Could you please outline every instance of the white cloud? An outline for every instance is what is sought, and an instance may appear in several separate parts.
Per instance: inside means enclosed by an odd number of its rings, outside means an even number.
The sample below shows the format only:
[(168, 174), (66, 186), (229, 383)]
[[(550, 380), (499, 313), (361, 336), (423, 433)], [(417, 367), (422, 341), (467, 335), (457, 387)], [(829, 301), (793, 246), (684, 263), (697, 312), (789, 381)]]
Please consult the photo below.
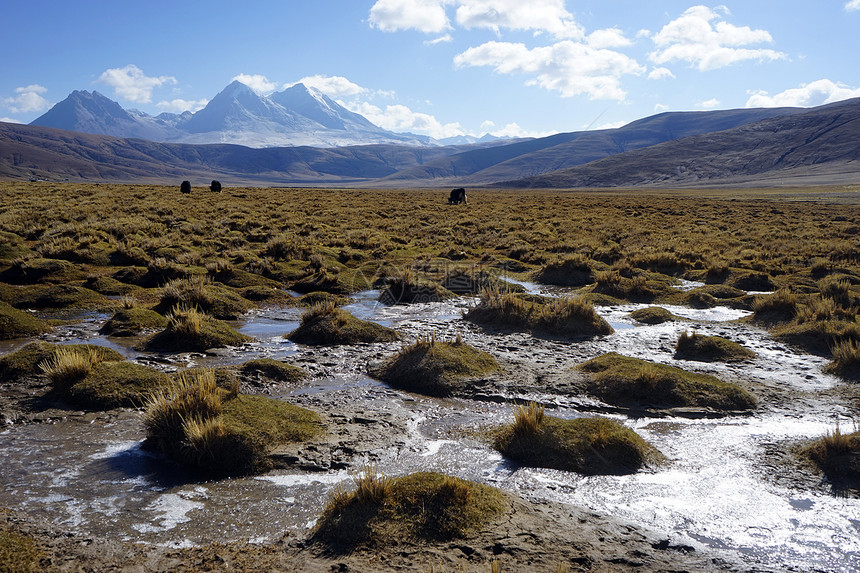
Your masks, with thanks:
[(315, 88), (332, 98), (349, 97), (367, 93), (369, 90), (357, 84), (342, 76), (331, 76), (315, 75), (301, 78), (299, 81), (291, 84), (285, 84), (285, 89), (300, 82), (306, 86)]
[(746, 103), (746, 107), (802, 107), (827, 104), (860, 96), (860, 88), (852, 88), (840, 83), (834, 82), (828, 79), (821, 79), (800, 86), (796, 88), (792, 88), (771, 96), (765, 91), (754, 92)]
[(531, 30), (537, 33), (547, 32), (558, 38), (572, 38), (579, 39), (584, 36), (584, 29), (575, 22), (573, 16), (564, 8), (565, 0), (531, 0), (527, 2), (520, 0), (459, 0), (459, 5), (456, 10), (456, 22), (467, 29), (476, 28), (484, 28), (493, 30), (498, 34), (501, 29), (520, 30)]
[(629, 123), (628, 121), (618, 121), (616, 122), (612, 122), (604, 124), (598, 126), (593, 128), (595, 130), (603, 130), (620, 128)]
[(503, 30), (532, 31), (537, 34), (546, 32), (558, 38), (570, 38), (581, 39), (585, 32), (565, 8), (565, 0), (530, 0), (526, 2), (519, 0), (377, 0), (370, 10), (369, 22), (372, 27), (389, 32), (412, 29), (426, 33), (441, 33), (452, 28), (447, 11), (448, 6), (456, 6), (455, 13), (456, 24), (466, 29), (490, 29), (499, 34)]
[[(746, 26), (740, 27), (728, 23), (721, 19), (721, 15), (706, 6), (695, 6), (686, 10), (682, 15), (665, 26), (651, 38), (658, 49), (649, 54), (649, 59), (658, 65), (678, 61), (685, 61), (702, 71), (717, 69), (736, 63), (749, 60), (759, 61), (783, 59), (786, 54), (770, 49), (744, 47), (750, 45), (773, 42), (770, 33), (764, 30), (754, 30)], [(717, 9), (726, 14), (728, 10), (722, 6)]]
[(453, 37), (449, 34), (446, 34), (442, 36), (432, 40), (428, 40), (423, 43), (426, 45), (436, 45), (442, 43), (449, 43), (453, 41)]
[(176, 79), (170, 76), (147, 77), (141, 69), (131, 64), (121, 68), (109, 69), (102, 73), (97, 81), (108, 85), (114, 88), (114, 94), (128, 101), (139, 103), (150, 103), (153, 89), (165, 84), (177, 84)]
[(664, 104), (656, 104), (654, 107), (654, 111), (658, 113), (666, 112), (667, 111), (672, 108), (668, 105)]
[(650, 80), (658, 80), (671, 78), (675, 78), (675, 76), (668, 68), (662, 67), (658, 67), (653, 69), (649, 73), (647, 77)]
[(510, 138), (521, 137), (531, 137), (535, 138), (544, 137), (558, 133), (555, 131), (548, 131), (544, 132), (530, 131), (524, 129), (514, 122), (507, 124), (500, 128), (495, 125), (494, 121), (486, 120), (480, 125), (480, 134), (471, 134), (477, 136), (481, 136), (488, 133), (496, 137), (506, 137)]
[(2, 102), (14, 113), (40, 112), (47, 109), (50, 104), (42, 95), (47, 92), (47, 88), (37, 84), (33, 84), (28, 86), (16, 88), (16, 96), (9, 98), (5, 98)]
[(378, 0), (370, 9), (369, 21), (371, 26), (386, 32), (413, 29), (426, 33), (440, 33), (450, 28), (449, 20), (445, 10), (446, 0)]
[(590, 47), (598, 49), (607, 48), (617, 48), (626, 47), (632, 45), (632, 41), (625, 37), (622, 31), (616, 28), (597, 30), (588, 35), (587, 39), (587, 43)]
[(0, 117), (0, 122), (10, 123), (14, 123), (19, 124), (24, 122), (22, 122), (13, 118), (4, 117)]
[(619, 52), (605, 49), (596, 49), (585, 44), (564, 40), (553, 45), (530, 49), (520, 43), (490, 42), (468, 49), (455, 57), (454, 62), (457, 67), (473, 66), (489, 66), (499, 73), (506, 74), (521, 73), (532, 77), (525, 84), (540, 86), (547, 90), (560, 92), (563, 97), (586, 95), (593, 99), (623, 100), (627, 94), (621, 88), (620, 79), (622, 75), (638, 75), (644, 73), (645, 68), (629, 57)]
[(366, 117), (371, 122), (387, 130), (398, 132), (409, 132), (433, 137), (439, 139), (466, 134), (460, 123), (453, 123), (443, 124), (432, 115), (420, 112), (416, 112), (404, 105), (388, 105), (383, 109), (367, 102), (346, 104), (347, 108)]
[(860, 0), (851, 0), (845, 4), (845, 9), (849, 11), (860, 10)]
[(277, 87), (277, 83), (271, 81), (263, 75), (257, 74), (246, 74), (242, 73), (232, 78), (231, 81), (238, 81), (246, 85), (258, 94), (263, 95), (273, 92)]
[(720, 100), (713, 98), (699, 103), (698, 106), (701, 109), (706, 110), (710, 110), (718, 108), (720, 104)]
[(162, 109), (163, 111), (170, 112), (181, 113), (185, 111), (195, 112), (205, 107), (209, 101), (208, 99), (194, 100), (175, 99), (168, 101), (162, 101), (156, 104), (158, 108)]

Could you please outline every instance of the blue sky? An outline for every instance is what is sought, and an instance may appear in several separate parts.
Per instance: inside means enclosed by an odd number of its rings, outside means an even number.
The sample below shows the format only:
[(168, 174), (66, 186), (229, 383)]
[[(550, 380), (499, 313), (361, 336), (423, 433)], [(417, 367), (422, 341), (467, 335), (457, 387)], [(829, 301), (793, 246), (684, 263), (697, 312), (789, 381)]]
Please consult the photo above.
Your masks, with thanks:
[(698, 4), (694, 1), (588, 0), (250, 0), (244, 1), (8, 0), (0, 10), (4, 24), (0, 44), (4, 56), (0, 76), (0, 120), (29, 123), (74, 90), (96, 90), (130, 108), (150, 113), (196, 111), (235, 78), (266, 94), (301, 81), (318, 88), (384, 128), (442, 137), (466, 134), (537, 135), (617, 126), (659, 112), (786, 105), (806, 107), (860, 96), (860, 0), (731, 0), (723, 4)]

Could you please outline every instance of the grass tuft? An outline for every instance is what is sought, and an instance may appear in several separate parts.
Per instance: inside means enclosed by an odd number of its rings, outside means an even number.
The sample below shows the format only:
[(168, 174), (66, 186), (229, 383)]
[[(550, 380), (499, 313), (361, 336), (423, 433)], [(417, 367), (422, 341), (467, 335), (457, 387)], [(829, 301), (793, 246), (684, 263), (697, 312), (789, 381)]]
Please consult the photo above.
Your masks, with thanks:
[(754, 409), (757, 403), (756, 398), (736, 385), (724, 382), (710, 375), (691, 372), (671, 366), (623, 356), (613, 352), (599, 356), (582, 364), (577, 368), (588, 375), (587, 391), (610, 404), (635, 408), (662, 408), (693, 407), (732, 411)]
[(662, 454), (631, 430), (614, 421), (603, 418), (581, 418), (566, 420), (544, 415), (542, 408), (529, 407), (518, 409), (513, 423), (501, 429), (496, 436), (494, 447), (502, 453), (527, 465), (579, 472), (587, 475), (608, 474), (617, 475), (634, 473), (643, 467), (663, 460)]
[(450, 342), (436, 341), (434, 333), (430, 338), (417, 340), (414, 344), (403, 347), (397, 354), (370, 371), (371, 375), (403, 390), (435, 396), (446, 396), (454, 394), (473, 379), (490, 374), (501, 369), (493, 357), (460, 341)]

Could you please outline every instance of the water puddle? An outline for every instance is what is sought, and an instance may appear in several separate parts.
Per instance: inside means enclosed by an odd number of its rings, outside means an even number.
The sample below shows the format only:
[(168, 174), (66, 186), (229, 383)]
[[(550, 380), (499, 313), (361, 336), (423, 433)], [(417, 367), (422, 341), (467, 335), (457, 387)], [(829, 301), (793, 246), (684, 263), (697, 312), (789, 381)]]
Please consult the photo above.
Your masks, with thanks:
[[(134, 341), (99, 336), (99, 318), (87, 317), (80, 323), (59, 329), (48, 340), (65, 343), (84, 342), (115, 348), (132, 360), (156, 363), (167, 369), (189, 365), (225, 365), (263, 356), (316, 365), (315, 376), (288, 398), (313, 401), (340, 393), (367, 398), (367, 407), (408, 413), (406, 443), (374, 454), (378, 469), (388, 475), (434, 470), (494, 485), (530, 498), (560, 501), (621, 518), (671, 536), (674, 542), (727, 549), (760, 566), (779, 569), (843, 571), (860, 570), (860, 500), (831, 496), (824, 488), (805, 490), (780, 485), (768, 476), (781, 468), (765, 466), (763, 452), (770, 444), (821, 436), (840, 420), (849, 427), (848, 412), (837, 400), (813, 399), (782, 407), (774, 400), (753, 416), (715, 420), (615, 418), (636, 430), (670, 458), (666, 466), (628, 476), (583, 476), (566, 472), (517, 467), (474, 436), (479, 429), (511, 420), (510, 405), (460, 400), (438, 400), (396, 393), (363, 373), (367, 361), (390, 355), (401, 343), (344, 348), (307, 348), (286, 340), (285, 335), (299, 325), (300, 308), (255, 310), (234, 325), (257, 341), (239, 348), (166, 357), (133, 351)], [(331, 489), (351, 485), (352, 471), (319, 472), (277, 471), (258, 477), (199, 482), (171, 462), (142, 449), (143, 429), (139, 413), (123, 411), (115, 414), (8, 428), (0, 434), (0, 506), (36, 514), (85, 534), (184, 547), (218, 540), (273, 541), (289, 530), (306, 532), (314, 523)], [(754, 383), (771, 390), (814, 393), (837, 386), (841, 381), (821, 372), (826, 360), (795, 352), (771, 339), (766, 331), (735, 321), (749, 313), (725, 307), (699, 310), (672, 306), (665, 308), (690, 320), (651, 326), (633, 322), (629, 312), (648, 305), (629, 304), (596, 309), (617, 331), (588, 343), (583, 355), (611, 351)], [(510, 356), (532, 355), (523, 335), (489, 337), (460, 318), (476, 300), (467, 296), (439, 303), (388, 306), (377, 303), (378, 290), (359, 293), (346, 309), (358, 317), (396, 328), (408, 339), (433, 333), (446, 339), (459, 335)], [(681, 332), (692, 331), (731, 338), (757, 352), (757, 358), (742, 364), (694, 363), (674, 359), (674, 346)], [(578, 345), (545, 341), (537, 351), (561, 356)], [(557, 408), (548, 413), (562, 417), (581, 416), (575, 409)], [(0, 352), (12, 351), (25, 341), (0, 343)], [(557, 395), (528, 397), (557, 404)], [(544, 294), (548, 291), (538, 285), (516, 281)], [(679, 288), (696, 288), (682, 281)]]

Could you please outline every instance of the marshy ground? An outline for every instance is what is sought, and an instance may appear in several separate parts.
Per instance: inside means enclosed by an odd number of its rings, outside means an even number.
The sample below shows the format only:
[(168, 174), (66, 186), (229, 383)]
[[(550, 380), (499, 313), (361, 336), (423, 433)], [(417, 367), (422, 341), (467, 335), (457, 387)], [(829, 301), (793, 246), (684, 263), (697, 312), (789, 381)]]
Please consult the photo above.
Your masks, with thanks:
[[(0, 538), (30, 570), (357, 570), (514, 570), (849, 570), (860, 567), (860, 511), (851, 445), (822, 471), (805, 452), (817, 438), (856, 430), (860, 287), (860, 191), (851, 188), (664, 192), (470, 192), (469, 206), (447, 206), (444, 191), (236, 189), (187, 195), (168, 187), (4, 182), (0, 188), (0, 411), (4, 490), (0, 502)], [(213, 368), (224, 391), (270, 396), (317, 413), (325, 431), (303, 439), (270, 445), (265, 473), (213, 480), (143, 447), (145, 415), (134, 401), (118, 409), (99, 392), (116, 391), (116, 376), (145, 367), (164, 375), (196, 367)], [(333, 492), (352, 487), (354, 475), (371, 466), (392, 478), (434, 472), (501, 489), (504, 500), (478, 526), (448, 540), (409, 536), (366, 543), (352, 552), (314, 541), (313, 530)], [(659, 452), (639, 471), (575, 472), (517, 463), (494, 450), (494, 437), (513, 421), (517, 404), (540, 404), (558, 436), (564, 420), (601, 416), (634, 431)], [(49, 373), (13, 354), (35, 340), (58, 345), (88, 342), (117, 352), (60, 393)], [(372, 377), (401, 354), (407, 364), (410, 345), (447, 366), (425, 393), (399, 364), (396, 388)], [(322, 317), (311, 344), (291, 332)], [(353, 337), (353, 331), (379, 330), (355, 320), (387, 326), (383, 337)], [(448, 484), (455, 497), (469, 498), (466, 488)], [(149, 386), (163, 377), (140, 375)], [(586, 364), (601, 364), (598, 379)]]

